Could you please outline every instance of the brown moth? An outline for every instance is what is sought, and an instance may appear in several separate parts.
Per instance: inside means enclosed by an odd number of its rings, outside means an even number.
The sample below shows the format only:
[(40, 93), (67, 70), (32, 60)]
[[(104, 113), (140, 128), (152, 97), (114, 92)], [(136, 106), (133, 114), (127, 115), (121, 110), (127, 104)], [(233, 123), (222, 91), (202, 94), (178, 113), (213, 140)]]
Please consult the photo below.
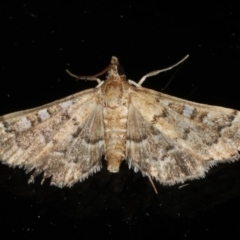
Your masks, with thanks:
[[(148, 176), (151, 182), (155, 179), (165, 185), (171, 185), (177, 183), (182, 183), (187, 180), (203, 177), (210, 167), (220, 162), (239, 160), (240, 140), (240, 112), (232, 109), (195, 103), (174, 97), (142, 87), (141, 85), (146, 78), (170, 69), (185, 60), (187, 55), (183, 60), (169, 68), (152, 72), (146, 75), (137, 83), (126, 79), (126, 76), (119, 73), (119, 62), (116, 57), (112, 57), (110, 66), (99, 74), (89, 77), (76, 77), (80, 79), (95, 80), (99, 83), (97, 87), (83, 91), (65, 98), (37, 108), (8, 114), (0, 117), (0, 159), (5, 165), (25, 167), (26, 172), (33, 171), (30, 183), (39, 173), (44, 172), (43, 179), (51, 177), (51, 184), (61, 187), (66, 186), (71, 186), (78, 181), (82, 181), (90, 175), (101, 169), (101, 159), (104, 154), (109, 172), (118, 173), (121, 162), (126, 159), (128, 166), (136, 171), (140, 170), (144, 176)], [(107, 80), (101, 81), (97, 77), (108, 71)]]

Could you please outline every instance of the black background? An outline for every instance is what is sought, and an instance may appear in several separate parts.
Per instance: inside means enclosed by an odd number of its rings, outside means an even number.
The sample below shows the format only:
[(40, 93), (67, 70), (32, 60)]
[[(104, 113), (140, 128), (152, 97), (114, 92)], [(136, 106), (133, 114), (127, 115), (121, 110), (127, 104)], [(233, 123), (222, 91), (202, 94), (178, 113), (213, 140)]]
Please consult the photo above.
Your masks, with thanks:
[[(145, 74), (153, 70), (165, 68), (175, 63), (188, 54), (191, 56), (181, 67), (147, 80), (143, 85), (161, 92), (170, 79), (174, 78), (164, 93), (193, 101), (232, 108), (240, 110), (239, 92), (240, 70), (240, 38), (239, 3), (204, 3), (198, 0), (191, 3), (156, 1), (129, 1), (125, 4), (121, 1), (55, 1), (32, 3), (19, 1), (16, 3), (0, 4), (0, 56), (1, 62), (0, 81), (0, 115), (42, 105), (88, 88), (96, 86), (95, 82), (76, 81), (65, 73), (65, 68), (79, 75), (90, 75), (99, 72), (109, 64), (111, 56), (117, 56), (124, 67), (128, 78), (137, 81)], [(28, 176), (20, 169), (13, 169), (1, 164), (0, 169), (0, 220), (1, 234), (7, 233), (9, 237), (21, 237), (25, 239), (92, 239), (96, 238), (133, 239), (169, 239), (174, 238), (183, 239), (225, 237), (231, 238), (240, 234), (239, 222), (240, 206), (240, 162), (223, 164), (213, 168), (204, 179), (192, 181), (186, 186), (179, 185), (168, 187), (155, 183), (160, 194), (156, 196), (148, 179), (128, 169), (124, 161), (118, 174), (111, 174), (106, 169), (106, 163), (100, 172), (70, 189), (66, 188), (60, 189), (49, 185), (49, 180), (42, 185), (40, 175), (33, 184), (27, 185)]]

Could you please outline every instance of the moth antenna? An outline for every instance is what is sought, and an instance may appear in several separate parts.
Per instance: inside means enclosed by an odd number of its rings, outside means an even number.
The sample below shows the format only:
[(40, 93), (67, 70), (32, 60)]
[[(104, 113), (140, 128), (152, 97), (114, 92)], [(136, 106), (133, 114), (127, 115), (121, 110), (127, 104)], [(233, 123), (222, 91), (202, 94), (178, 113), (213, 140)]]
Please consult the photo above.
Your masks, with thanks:
[(72, 73), (67, 69), (66, 68), (66, 72), (71, 76), (77, 79), (82, 80), (97, 81), (99, 85), (102, 81), (101, 80), (94, 75), (95, 76), (78, 76)]
[(183, 66), (179, 66), (176, 71), (170, 79), (169, 79), (167, 83), (162, 90), (162, 92), (165, 92), (167, 88), (170, 84), (177, 73), (181, 68)]
[(180, 64), (186, 60), (189, 56), (190, 55), (186, 55), (184, 58), (175, 64), (167, 68), (160, 70), (153, 71), (143, 76), (138, 83), (139, 85), (143, 85), (142, 84), (146, 79), (148, 77), (154, 76), (162, 72), (164, 72), (172, 69)]

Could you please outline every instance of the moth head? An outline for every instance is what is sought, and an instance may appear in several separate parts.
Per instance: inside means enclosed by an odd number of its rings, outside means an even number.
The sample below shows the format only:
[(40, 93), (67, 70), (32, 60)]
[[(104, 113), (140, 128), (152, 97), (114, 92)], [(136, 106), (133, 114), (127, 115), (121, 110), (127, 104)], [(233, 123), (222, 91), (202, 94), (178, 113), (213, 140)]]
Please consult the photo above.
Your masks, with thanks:
[(111, 75), (114, 76), (123, 76), (124, 74), (124, 69), (120, 64), (118, 58), (114, 56), (112, 56), (111, 60), (111, 64), (110, 64), (108, 73), (110, 77)]

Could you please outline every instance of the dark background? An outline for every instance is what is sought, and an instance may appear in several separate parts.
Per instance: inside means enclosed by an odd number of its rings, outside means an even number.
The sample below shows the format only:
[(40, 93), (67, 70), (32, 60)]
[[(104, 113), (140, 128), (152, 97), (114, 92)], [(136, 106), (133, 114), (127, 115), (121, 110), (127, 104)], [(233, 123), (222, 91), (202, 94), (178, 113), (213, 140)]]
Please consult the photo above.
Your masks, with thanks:
[[(165, 93), (193, 101), (232, 108), (240, 110), (239, 92), (240, 70), (240, 38), (239, 3), (203, 3), (199, 1), (188, 3), (165, 1), (129, 1), (125, 4), (121, 1), (67, 1), (31, 2), (19, 1), (15, 3), (0, 4), (0, 57), (1, 61), (0, 82), (0, 115), (45, 104), (88, 88), (96, 86), (95, 82), (76, 81), (65, 73), (66, 68), (78, 75), (90, 75), (99, 72), (109, 64), (111, 56), (117, 56), (124, 67), (128, 78), (137, 81), (145, 74), (153, 70), (165, 68), (175, 63), (190, 53), (190, 57), (181, 67), (147, 80), (143, 85), (161, 92), (170, 79), (173, 78)], [(112, 174), (107, 171), (105, 163), (102, 171), (70, 189), (66, 188), (60, 189), (49, 185), (48, 181), (41, 185), (41, 175), (37, 178), (34, 184), (27, 185), (28, 176), (20, 169), (13, 169), (0, 164), (0, 234), (8, 233), (8, 237), (22, 237), (22, 239), (92, 239), (96, 238), (131, 239), (169, 239), (174, 238), (183, 239), (225, 237), (231, 238), (240, 234), (239, 222), (240, 206), (240, 162), (223, 164), (212, 169), (205, 179), (188, 182), (187, 186), (178, 185), (169, 187), (155, 183), (160, 194), (156, 196), (148, 179), (128, 169), (124, 161), (118, 174)]]

